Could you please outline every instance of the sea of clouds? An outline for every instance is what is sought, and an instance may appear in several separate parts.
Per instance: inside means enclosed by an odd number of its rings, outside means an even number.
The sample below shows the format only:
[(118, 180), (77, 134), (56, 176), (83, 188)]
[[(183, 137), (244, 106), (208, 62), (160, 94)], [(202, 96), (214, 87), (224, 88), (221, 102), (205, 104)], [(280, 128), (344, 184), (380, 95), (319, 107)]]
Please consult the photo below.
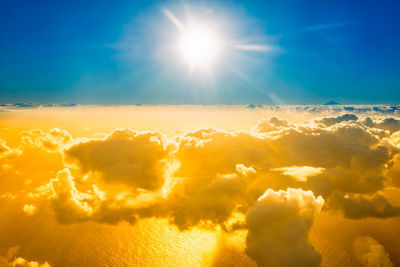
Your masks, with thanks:
[[(180, 132), (169, 136), (160, 131), (139, 131), (133, 128), (119, 128), (97, 137), (72, 136), (68, 129), (59, 128), (45, 129), (37, 128), (21, 130), (14, 146), (9, 145), (6, 134), (0, 141), (0, 203), (5, 206), (21, 208), (18, 214), (28, 220), (42, 215), (53, 216), (58, 224), (73, 225), (88, 222), (116, 225), (121, 223), (136, 224), (141, 220), (151, 218), (164, 219), (183, 232), (195, 228), (231, 233), (246, 231), (244, 253), (259, 266), (320, 266), (324, 256), (310, 243), (309, 234), (316, 217), (322, 212), (352, 220), (371, 218), (382, 220), (399, 218), (400, 206), (389, 192), (400, 192), (400, 108), (394, 105), (364, 106), (258, 106), (236, 107), (246, 113), (259, 110), (268, 111), (268, 115), (248, 130), (205, 128)], [(394, 249), (386, 247), (370, 235), (358, 236), (353, 242), (352, 256), (362, 266), (392, 266), (400, 263)], [(44, 259), (42, 264), (17, 257), (17, 249), (3, 247), (9, 252), (0, 257), (0, 264), (7, 266), (51, 266)], [(34, 105), (22, 107), (10, 104), (2, 107), (4, 113), (18, 112), (19, 108), (38, 108)], [(294, 122), (288, 119), (304, 113), (308, 114), (306, 119)], [(397, 247), (399, 240), (393, 240)]]

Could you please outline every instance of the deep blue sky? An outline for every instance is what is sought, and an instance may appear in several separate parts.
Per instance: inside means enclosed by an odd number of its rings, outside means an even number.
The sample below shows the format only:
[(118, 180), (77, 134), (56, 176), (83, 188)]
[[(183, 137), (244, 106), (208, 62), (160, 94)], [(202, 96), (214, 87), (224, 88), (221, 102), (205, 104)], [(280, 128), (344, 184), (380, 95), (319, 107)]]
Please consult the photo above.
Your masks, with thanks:
[[(313, 0), (283, 1), (135, 1), (109, 0), (85, 1), (39, 1), (1, 0), (0, 8), (0, 102), (70, 102), (94, 104), (129, 104), (140, 103), (163, 104), (274, 104), (317, 104), (332, 100), (347, 104), (376, 103), (400, 103), (400, 1), (317, 1)], [(176, 33), (174, 27), (163, 14), (162, 9), (167, 8), (183, 19), (183, 7), (206, 20), (224, 21), (222, 29), (238, 39), (259, 44), (267, 44), (274, 48), (271, 52), (239, 52), (226, 55), (210, 79), (199, 74), (190, 75), (176, 60), (179, 55), (171, 54), (166, 47), (173, 45)], [(206, 9), (212, 13), (202, 14)]]

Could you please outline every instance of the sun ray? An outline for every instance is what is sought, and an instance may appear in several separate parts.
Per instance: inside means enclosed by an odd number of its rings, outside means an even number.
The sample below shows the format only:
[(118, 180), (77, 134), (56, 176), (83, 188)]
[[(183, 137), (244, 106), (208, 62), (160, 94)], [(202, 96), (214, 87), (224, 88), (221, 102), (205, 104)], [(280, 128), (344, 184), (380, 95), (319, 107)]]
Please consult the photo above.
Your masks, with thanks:
[(171, 11), (166, 8), (164, 8), (163, 11), (165, 15), (179, 30), (183, 30), (185, 26), (183, 24)]
[(249, 43), (233, 39), (221, 34), (221, 29), (219, 24), (214, 21), (212, 17), (195, 15), (191, 13), (186, 14), (185, 21), (181, 19), (168, 8), (163, 8), (163, 13), (171, 23), (175, 26), (178, 31), (177, 42), (175, 46), (176, 50), (179, 55), (182, 62), (187, 65), (191, 74), (197, 70), (205, 71), (209, 73), (214, 72), (215, 66), (219, 63), (223, 62), (222, 57), (228, 60), (229, 53), (234, 50), (246, 52), (256, 52), (261, 53), (272, 52), (273, 46), (261, 43)]

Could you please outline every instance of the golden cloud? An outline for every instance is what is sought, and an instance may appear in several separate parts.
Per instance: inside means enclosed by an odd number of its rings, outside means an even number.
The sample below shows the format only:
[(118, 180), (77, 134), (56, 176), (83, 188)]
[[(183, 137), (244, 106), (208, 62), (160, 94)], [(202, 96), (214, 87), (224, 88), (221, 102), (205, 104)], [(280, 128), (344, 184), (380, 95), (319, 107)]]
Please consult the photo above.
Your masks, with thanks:
[(246, 253), (254, 259), (259, 266), (319, 266), (320, 262), (320, 256), (308, 242), (308, 232), (311, 227), (314, 217), (322, 208), (324, 201), (321, 196), (316, 198), (311, 191), (304, 191), (300, 189), (294, 189), (290, 188), (285, 191), (275, 191), (268, 189), (248, 211), (246, 222), (248, 233), (246, 240)]
[(20, 257), (15, 256), (18, 254), (19, 249), (18, 245), (14, 247), (10, 247), (7, 252), (7, 256), (0, 256), (0, 266), (5, 267), (51, 267), (50, 263), (44, 262), (45, 263), (40, 263), (36, 261), (30, 261)]
[[(0, 200), (7, 205), (15, 205), (27, 221), (54, 215), (57, 224), (72, 226), (77, 224), (98, 223), (113, 225), (123, 222), (133, 225), (143, 220), (155, 218), (165, 220), (180, 230), (190, 231), (194, 228), (231, 233), (245, 230), (245, 253), (260, 266), (318, 266), (321, 262), (321, 255), (308, 238), (314, 222), (321, 212), (344, 217), (348, 220), (387, 219), (398, 217), (400, 210), (400, 204), (384, 193), (387, 188), (397, 188), (400, 183), (400, 165), (398, 120), (393, 118), (362, 118), (349, 113), (338, 116), (314, 117), (309, 120), (295, 123), (277, 116), (261, 121), (250, 130), (209, 128), (171, 134), (167, 135), (161, 131), (136, 131), (128, 128), (112, 130), (110, 134), (98, 132), (85, 136), (74, 137), (69, 131), (53, 128), (47, 131), (38, 129), (26, 129), (18, 132), (18, 141), (6, 136), (0, 143)], [(362, 256), (356, 258), (362, 263), (376, 261), (387, 262), (387, 252), (375, 244), (362, 249)], [(15, 258), (2, 258), (4, 262), (11, 265)]]
[(356, 257), (363, 266), (371, 266), (392, 267), (393, 265), (388, 254), (383, 246), (376, 241), (372, 238), (364, 236), (359, 236), (354, 242), (354, 252)]
[(163, 136), (157, 133), (140, 133), (126, 129), (124, 130), (117, 130), (103, 140), (92, 140), (76, 144), (67, 150), (65, 153), (67, 161), (76, 162), (83, 172), (88, 172), (93, 171), (101, 173), (105, 181), (111, 183), (118, 183), (128, 185), (135, 189), (141, 188), (142, 189), (152, 190), (160, 188), (164, 183), (163, 171), (166, 166), (165, 159), (168, 153)]

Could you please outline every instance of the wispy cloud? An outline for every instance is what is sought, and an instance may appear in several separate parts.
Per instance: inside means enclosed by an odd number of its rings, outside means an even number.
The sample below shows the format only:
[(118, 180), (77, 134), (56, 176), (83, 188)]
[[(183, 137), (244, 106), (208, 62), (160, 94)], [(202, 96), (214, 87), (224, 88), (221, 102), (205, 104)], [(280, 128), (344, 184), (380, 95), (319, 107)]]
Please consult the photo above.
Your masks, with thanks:
[(306, 32), (319, 31), (326, 30), (343, 27), (350, 25), (355, 24), (355, 22), (345, 22), (341, 21), (343, 22), (338, 22), (328, 23), (313, 25), (305, 27), (298, 29), (299, 32)]
[(234, 48), (241, 50), (250, 51), (264, 52), (269, 51), (272, 49), (271, 47), (266, 45), (248, 44), (236, 44), (238, 45), (234, 45)]

